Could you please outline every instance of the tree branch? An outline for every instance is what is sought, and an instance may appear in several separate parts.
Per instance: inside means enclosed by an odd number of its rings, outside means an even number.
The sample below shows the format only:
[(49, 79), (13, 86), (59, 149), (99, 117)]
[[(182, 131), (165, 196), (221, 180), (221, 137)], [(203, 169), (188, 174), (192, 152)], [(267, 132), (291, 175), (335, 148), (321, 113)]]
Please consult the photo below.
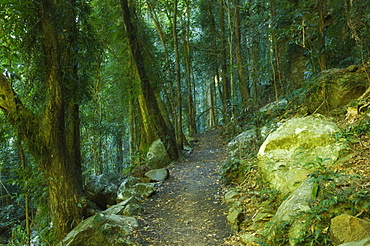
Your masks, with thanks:
[(18, 136), (22, 139), (32, 139), (36, 141), (37, 136), (39, 127), (38, 128), (39, 123), (35, 120), (36, 116), (24, 106), (13, 89), (12, 85), (4, 75), (0, 73), (0, 108), (4, 113), (5, 116), (12, 126), (16, 128)]
[(196, 121), (198, 121), (201, 117), (202, 115), (210, 111), (211, 110), (215, 109), (221, 111), (222, 114), (224, 114), (223, 110), (221, 108), (217, 107), (210, 107), (204, 111), (197, 116)]
[(13, 109), (17, 108), (16, 107), (16, 102), (15, 97), (16, 99), (16, 94), (13, 89), (10, 83), (7, 79), (2, 73), (0, 76), (0, 107), (2, 111), (6, 114)]

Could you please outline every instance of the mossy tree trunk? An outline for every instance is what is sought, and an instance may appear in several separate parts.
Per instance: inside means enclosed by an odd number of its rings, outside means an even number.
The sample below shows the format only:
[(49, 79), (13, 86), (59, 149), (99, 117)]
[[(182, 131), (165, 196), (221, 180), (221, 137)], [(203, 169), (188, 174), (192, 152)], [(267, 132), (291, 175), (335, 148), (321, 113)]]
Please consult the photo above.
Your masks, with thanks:
[(128, 37), (128, 41), (132, 55), (140, 80), (140, 88), (142, 93), (143, 103), (147, 110), (150, 121), (152, 131), (157, 133), (161, 140), (164, 144), (166, 148), (168, 155), (173, 161), (179, 157), (179, 153), (174, 133), (170, 129), (167, 125), (163, 116), (159, 108), (159, 106), (150, 82), (148, 74), (145, 67), (145, 61), (140, 48), (139, 43), (137, 32), (137, 29), (134, 24), (135, 19), (134, 14), (131, 14), (131, 6), (127, 0), (122, 0), (120, 1), (123, 12), (123, 19), (126, 29), (126, 33)]
[[(77, 31), (75, 25), (76, 17), (74, 11), (74, 1), (60, 1), (42, 0), (37, 4), (39, 16), (38, 26), (41, 36), (41, 42), (45, 71), (43, 80), (46, 93), (43, 112), (38, 115), (22, 104), (21, 99), (14, 91), (11, 84), (4, 75), (0, 75), (0, 107), (11, 124), (16, 127), (20, 138), (26, 143), (28, 150), (35, 158), (39, 165), (40, 170), (47, 180), (49, 197), (49, 212), (53, 226), (54, 240), (59, 241), (74, 227), (82, 220), (82, 180), (79, 131), (79, 109), (76, 101), (77, 95), (77, 70), (75, 61), (72, 54), (75, 37)], [(57, 19), (63, 11), (63, 22)]]
[(174, 45), (175, 67), (176, 83), (177, 87), (176, 106), (177, 110), (176, 111), (176, 125), (175, 123), (176, 129), (176, 139), (177, 145), (180, 150), (183, 149), (183, 141), (184, 143), (183, 136), (182, 125), (183, 121), (182, 120), (183, 116), (182, 109), (182, 103), (181, 82), (181, 74), (180, 63), (179, 46), (177, 25), (178, 9), (178, 1), (174, 0), (173, 10), (173, 14), (172, 19), (173, 19), (172, 28), (173, 41)]
[(318, 0), (317, 4), (318, 22), (318, 31), (317, 29), (318, 37), (318, 45), (317, 50), (318, 48), (318, 62), (320, 66), (320, 70), (323, 71), (327, 69), (327, 64), (326, 66), (327, 60), (326, 54), (325, 33), (326, 26), (325, 23), (325, 17), (327, 13), (326, 6), (326, 0)]
[[(76, 64), (73, 52), (77, 46), (75, 42), (77, 34), (76, 26), (75, 1), (61, 1), (42, 0), (40, 7), (40, 27), (43, 38), (43, 44), (42, 48), (45, 55), (45, 66), (46, 70), (45, 79), (45, 83), (47, 90), (47, 94), (48, 104), (41, 120), (41, 132), (44, 148), (44, 153), (34, 153), (42, 163), (42, 167), (48, 176), (49, 184), (49, 199), (51, 215), (55, 231), (55, 235), (58, 240), (65, 236), (69, 231), (81, 221), (82, 217), (82, 208), (81, 204), (82, 190), (82, 179), (80, 149), (79, 118), (79, 111), (77, 101), (78, 78)], [(63, 30), (60, 30), (56, 23), (63, 17)]]
[[(221, 97), (222, 105), (224, 113), (224, 122), (227, 126), (230, 122), (230, 112), (231, 91), (231, 86), (229, 76), (227, 76), (228, 72), (228, 67), (227, 60), (228, 62), (227, 51), (226, 38), (225, 15), (225, 4), (224, 0), (219, 0), (219, 15), (220, 27), (221, 55), (220, 53), (221, 59), (221, 76), (222, 92)], [(232, 105), (231, 105), (232, 108), (234, 106)]]
[(186, 0), (186, 28), (185, 32), (186, 34), (184, 38), (184, 51), (186, 71), (187, 103), (187, 122), (189, 133), (193, 134), (197, 132), (196, 123), (196, 110), (195, 93), (194, 84), (192, 78), (192, 66), (193, 68), (192, 62), (191, 39), (191, 27), (190, 29), (191, 21), (191, 7), (190, 0)]
[(235, 53), (236, 58), (238, 75), (239, 81), (239, 85), (242, 98), (242, 103), (244, 107), (247, 107), (249, 103), (249, 88), (247, 79), (244, 72), (244, 66), (242, 54), (241, 28), (240, 11), (239, 7), (240, 3), (239, 0), (233, 0), (234, 8), (234, 26), (235, 32)]

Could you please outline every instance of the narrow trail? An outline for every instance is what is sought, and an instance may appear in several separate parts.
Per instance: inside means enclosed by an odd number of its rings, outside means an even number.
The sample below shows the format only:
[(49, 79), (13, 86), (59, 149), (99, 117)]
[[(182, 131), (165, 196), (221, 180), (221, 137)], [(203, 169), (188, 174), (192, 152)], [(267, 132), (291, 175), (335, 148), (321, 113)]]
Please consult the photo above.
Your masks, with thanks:
[(144, 202), (144, 212), (142, 216), (139, 220), (141, 225), (139, 230), (134, 234), (134, 241), (144, 246), (208, 246), (225, 245), (224, 240), (233, 234), (226, 220), (226, 206), (222, 201), (223, 194), (219, 180), (219, 171), (222, 165), (227, 158), (223, 144), (220, 138), (219, 131), (215, 130), (195, 136), (198, 141), (192, 153), (185, 156), (185, 160), (176, 164), (174, 167), (169, 168), (170, 176), (161, 186), (155, 195)]

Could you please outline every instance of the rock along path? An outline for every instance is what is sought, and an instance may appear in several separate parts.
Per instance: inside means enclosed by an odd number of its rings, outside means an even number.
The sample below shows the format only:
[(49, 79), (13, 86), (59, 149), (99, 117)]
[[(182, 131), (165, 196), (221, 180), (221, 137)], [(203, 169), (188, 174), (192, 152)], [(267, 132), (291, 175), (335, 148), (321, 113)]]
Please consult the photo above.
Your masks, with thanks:
[(141, 225), (139, 231), (135, 232), (133, 240), (143, 246), (207, 246), (225, 245), (225, 239), (231, 236), (232, 232), (226, 220), (226, 206), (222, 201), (223, 194), (221, 186), (219, 183), (219, 171), (224, 162), (227, 158), (223, 144), (223, 142), (220, 138), (219, 131), (217, 130), (197, 135), (196, 138), (199, 142), (192, 152), (186, 156), (184, 161), (176, 163), (173, 167), (169, 168), (170, 176), (161, 186), (153, 196), (144, 202), (144, 213), (139, 219)]

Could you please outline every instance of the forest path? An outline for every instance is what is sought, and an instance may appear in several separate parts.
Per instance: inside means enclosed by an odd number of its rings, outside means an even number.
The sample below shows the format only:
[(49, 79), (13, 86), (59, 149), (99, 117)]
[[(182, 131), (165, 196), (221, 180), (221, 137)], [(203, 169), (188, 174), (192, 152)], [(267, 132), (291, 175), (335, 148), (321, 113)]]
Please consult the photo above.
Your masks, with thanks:
[(152, 197), (144, 202), (144, 213), (139, 219), (141, 225), (139, 230), (134, 234), (134, 241), (143, 246), (207, 246), (225, 245), (225, 239), (231, 236), (232, 232), (227, 222), (225, 214), (227, 207), (222, 201), (223, 194), (221, 186), (219, 183), (220, 174), (220, 170), (227, 157), (223, 142), (218, 129), (201, 134), (196, 135), (195, 138), (199, 141), (191, 153), (185, 156), (185, 160), (179, 162), (169, 169), (170, 177), (166, 180)]

